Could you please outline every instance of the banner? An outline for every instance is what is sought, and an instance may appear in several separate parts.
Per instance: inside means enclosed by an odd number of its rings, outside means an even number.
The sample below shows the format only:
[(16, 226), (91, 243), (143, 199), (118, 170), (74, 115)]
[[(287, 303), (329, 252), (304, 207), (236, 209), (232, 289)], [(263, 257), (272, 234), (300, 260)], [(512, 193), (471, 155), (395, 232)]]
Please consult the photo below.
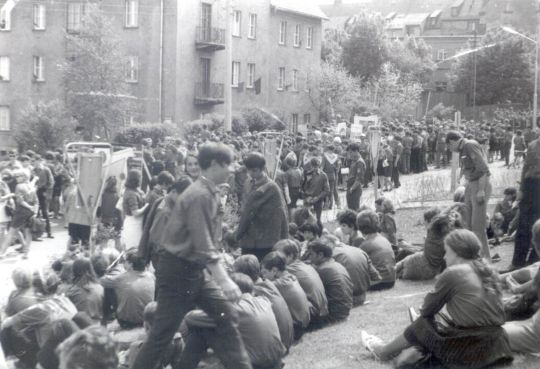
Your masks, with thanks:
[(278, 150), (277, 141), (274, 137), (270, 139), (265, 139), (264, 143), (263, 152), (266, 162), (266, 166), (269, 178), (274, 178), (274, 174), (277, 168), (278, 161), (277, 160), (277, 148)]
[(379, 117), (376, 115), (373, 115), (369, 116), (364, 116), (366, 117), (358, 116), (354, 116), (354, 123), (357, 124), (361, 124), (365, 127), (374, 126), (378, 126), (379, 124)]
[(353, 123), (351, 126), (351, 140), (356, 141), (360, 141), (360, 140), (363, 135), (363, 125), (360, 123)]

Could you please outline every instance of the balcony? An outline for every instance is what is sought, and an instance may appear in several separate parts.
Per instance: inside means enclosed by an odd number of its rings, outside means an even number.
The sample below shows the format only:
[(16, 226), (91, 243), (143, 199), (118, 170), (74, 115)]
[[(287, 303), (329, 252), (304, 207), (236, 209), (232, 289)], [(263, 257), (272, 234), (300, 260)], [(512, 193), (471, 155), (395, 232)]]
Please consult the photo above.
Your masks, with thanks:
[(196, 29), (196, 42), (195, 40), (196, 49), (201, 50), (210, 51), (214, 51), (221, 50), (225, 49), (225, 30), (220, 28), (198, 26)]
[(195, 92), (194, 103), (197, 105), (207, 105), (224, 104), (224, 84), (220, 83), (207, 83), (199, 82), (195, 84)]

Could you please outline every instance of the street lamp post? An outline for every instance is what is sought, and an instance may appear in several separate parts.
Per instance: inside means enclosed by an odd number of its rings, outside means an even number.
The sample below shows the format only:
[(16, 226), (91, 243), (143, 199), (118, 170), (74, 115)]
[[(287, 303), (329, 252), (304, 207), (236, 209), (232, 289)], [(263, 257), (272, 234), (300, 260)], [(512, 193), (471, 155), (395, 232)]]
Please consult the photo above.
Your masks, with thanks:
[[(533, 108), (532, 127), (533, 131), (537, 130), (538, 128), (536, 124), (536, 120), (538, 112), (537, 110), (538, 106), (538, 70), (539, 48), (539, 43), (535, 40), (509, 27), (502, 27), (503, 30), (508, 33), (519, 36), (532, 42), (535, 44), (535, 62), (534, 83), (533, 104)], [(538, 33), (537, 38), (538, 40)]]

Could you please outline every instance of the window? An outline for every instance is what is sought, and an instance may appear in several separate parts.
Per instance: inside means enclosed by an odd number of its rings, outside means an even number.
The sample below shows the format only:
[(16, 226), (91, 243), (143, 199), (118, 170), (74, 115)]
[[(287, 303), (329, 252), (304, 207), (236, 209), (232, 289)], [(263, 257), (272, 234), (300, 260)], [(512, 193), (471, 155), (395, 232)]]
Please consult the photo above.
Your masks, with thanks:
[(10, 79), (10, 61), (9, 57), (5, 56), (0, 56), (0, 81), (9, 81)]
[(306, 48), (308, 49), (312, 49), (313, 45), (313, 27), (307, 27), (306, 36)]
[(0, 11), (0, 31), (9, 31), (11, 28), (11, 9), (8, 9), (4, 4), (3, 8)]
[(445, 49), (441, 49), (437, 50), (437, 61), (447, 60), (447, 54)]
[(138, 56), (128, 56), (127, 60), (126, 71), (126, 82), (130, 83), (134, 83), (138, 82), (138, 73), (139, 65)]
[(257, 18), (257, 14), (252, 13), (250, 14), (249, 15), (249, 23), (248, 38), (253, 39), (257, 38), (256, 37)]
[(239, 83), (240, 69), (240, 62), (236, 61), (233, 61), (232, 64), (232, 78), (231, 85), (234, 87), (238, 87)]
[(292, 88), (294, 91), (298, 91), (298, 69), (297, 71), (296, 69), (292, 71)]
[(286, 40), (287, 26), (287, 22), (285, 21), (281, 21), (279, 31), (279, 44), (282, 45), (286, 45)]
[(44, 66), (43, 57), (39, 56), (34, 56), (33, 59), (33, 81), (40, 82), (44, 81)]
[(138, 0), (125, 0), (125, 27), (128, 28), (134, 28), (138, 27), (138, 10), (139, 3), (138, 5)]
[(241, 11), (234, 11), (233, 16), (233, 22), (232, 35), (237, 37), (241, 37)]
[(301, 27), (298, 23), (295, 27), (294, 38), (294, 46), (296, 47), (300, 47), (301, 43), (300, 37)]
[(281, 67), (279, 68), (278, 83), (278, 90), (282, 90), (284, 89), (285, 79), (285, 67)]
[(71, 33), (77, 32), (81, 29), (82, 19), (86, 12), (86, 8), (85, 4), (80, 2), (74, 3), (67, 3), (67, 31)]
[(247, 84), (247, 88), (252, 88), (254, 87), (255, 75), (255, 64), (253, 63), (248, 63), (248, 69)]
[(0, 106), (0, 131), (9, 131), (11, 130), (10, 123), (10, 110), (8, 106)]
[(44, 4), (34, 4), (33, 7), (33, 26), (34, 30), (44, 30), (46, 26), (46, 20), (45, 16), (46, 12), (46, 9)]
[(297, 113), (293, 113), (292, 116), (292, 127), (291, 127), (293, 132), (297, 132), (298, 130), (298, 115)]
[(311, 116), (308, 112), (307, 114), (304, 114), (303, 121), (304, 124), (308, 124), (308, 126), (311, 122)]

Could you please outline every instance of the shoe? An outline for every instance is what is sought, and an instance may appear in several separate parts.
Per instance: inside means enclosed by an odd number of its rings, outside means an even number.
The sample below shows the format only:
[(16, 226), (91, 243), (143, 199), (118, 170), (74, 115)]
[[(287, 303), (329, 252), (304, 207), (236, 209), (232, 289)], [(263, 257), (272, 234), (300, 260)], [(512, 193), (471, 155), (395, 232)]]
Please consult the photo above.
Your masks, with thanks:
[(50, 239), (54, 239), (54, 236), (50, 235), (48, 235), (47, 238)]
[(365, 331), (363, 331), (365, 330), (361, 331), (361, 340), (362, 344), (366, 349), (368, 351), (372, 354), (375, 359), (380, 360), (382, 360), (374, 350), (374, 345), (384, 345), (384, 343), (379, 337), (369, 334)]
[(497, 253), (493, 255), (492, 258), (492, 262), (495, 263), (500, 262), (501, 260), (501, 258), (499, 254)]

